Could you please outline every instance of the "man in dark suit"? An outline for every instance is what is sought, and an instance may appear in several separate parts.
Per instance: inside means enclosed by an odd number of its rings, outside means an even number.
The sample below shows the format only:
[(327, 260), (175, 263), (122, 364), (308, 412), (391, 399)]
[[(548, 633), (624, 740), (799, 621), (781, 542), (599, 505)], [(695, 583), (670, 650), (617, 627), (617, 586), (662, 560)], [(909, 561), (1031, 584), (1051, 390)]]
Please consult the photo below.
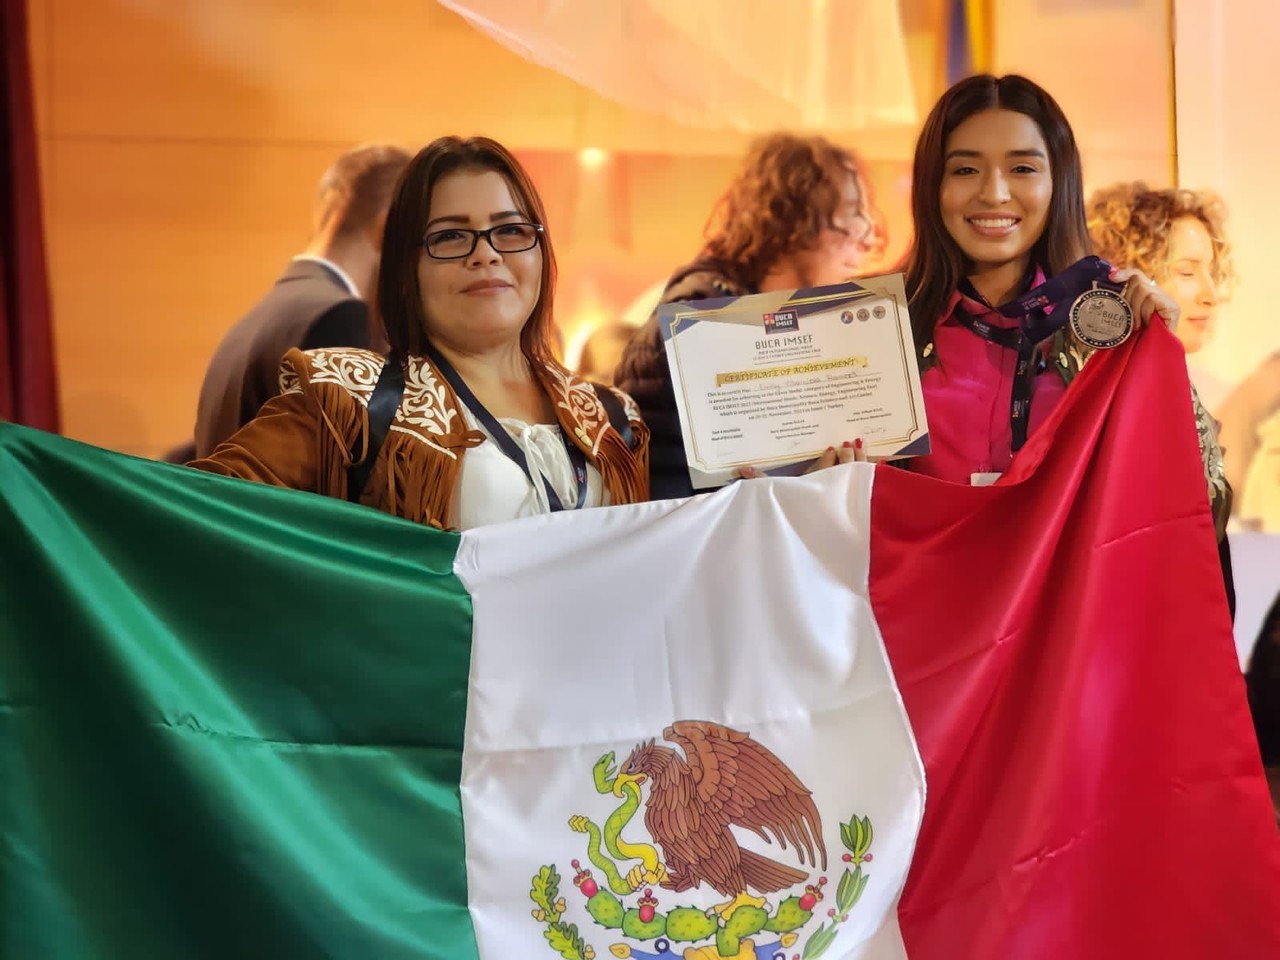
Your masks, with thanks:
[(342, 155), (321, 179), (312, 238), (304, 252), (295, 257), (276, 284), (257, 305), (226, 334), (213, 355), (200, 391), (195, 432), (195, 456), (204, 457), (256, 415), (262, 404), (277, 394), (279, 361), (289, 349), (352, 346), (386, 350), (381, 332), (373, 329), (364, 296), (374, 289), (384, 223), (396, 183), (411, 157), (396, 146), (374, 145), (361, 147)]

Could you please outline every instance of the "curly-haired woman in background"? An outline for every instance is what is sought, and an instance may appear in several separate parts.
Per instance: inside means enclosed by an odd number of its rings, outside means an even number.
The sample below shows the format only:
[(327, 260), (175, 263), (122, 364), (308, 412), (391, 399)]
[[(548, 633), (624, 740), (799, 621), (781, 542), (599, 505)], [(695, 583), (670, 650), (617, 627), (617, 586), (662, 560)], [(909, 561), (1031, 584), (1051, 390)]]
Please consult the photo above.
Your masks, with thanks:
[[(742, 169), (711, 212), (703, 248), (696, 259), (673, 274), (661, 298), (662, 303), (744, 295), (843, 282), (855, 277), (868, 257), (884, 249), (884, 228), (869, 196), (866, 178), (853, 154), (821, 137), (774, 134), (758, 142), (750, 151)], [(682, 497), (692, 493), (671, 379), (656, 313), (631, 341), (617, 369), (613, 383), (634, 398), (650, 431), (651, 496), (656, 499)]]
[[(1178, 189), (1153, 190), (1140, 181), (1113, 185), (1095, 192), (1088, 205), (1088, 224), (1097, 253), (1110, 261), (1147, 272), (1174, 298), (1181, 310), (1181, 320), (1175, 331), (1188, 355), (1200, 351), (1214, 335), (1218, 309), (1236, 280), (1225, 230), (1227, 211), (1223, 201), (1214, 191)], [(1280, 462), (1263, 442), (1268, 432), (1280, 434), (1280, 353), (1270, 356), (1223, 401), (1214, 405), (1226, 482), (1234, 492), (1231, 513), (1245, 523), (1268, 527), (1280, 526), (1280, 520), (1266, 518), (1280, 517), (1280, 500), (1274, 491), (1280, 490)]]
[(1198, 352), (1213, 335), (1217, 305), (1223, 300), (1234, 275), (1224, 228), (1226, 209), (1221, 199), (1212, 192), (1181, 189), (1152, 190), (1139, 181), (1112, 185), (1094, 193), (1087, 206), (1087, 220), (1095, 252), (1113, 264), (1135, 268), (1153, 278), (1177, 303), (1182, 314), (1175, 332), (1188, 354)]

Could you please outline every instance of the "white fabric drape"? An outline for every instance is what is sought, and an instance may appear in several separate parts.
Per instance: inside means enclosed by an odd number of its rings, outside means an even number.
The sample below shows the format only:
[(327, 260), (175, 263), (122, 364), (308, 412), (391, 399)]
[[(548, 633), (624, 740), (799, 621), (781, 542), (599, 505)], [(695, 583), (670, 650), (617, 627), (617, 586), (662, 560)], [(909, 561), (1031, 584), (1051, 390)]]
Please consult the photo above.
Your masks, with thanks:
[(896, 0), (438, 0), (480, 30), (528, 60), (564, 74), (584, 86), (629, 107), (664, 115), (686, 126), (757, 133), (782, 128), (819, 128), (830, 133), (917, 122), (908, 59)]

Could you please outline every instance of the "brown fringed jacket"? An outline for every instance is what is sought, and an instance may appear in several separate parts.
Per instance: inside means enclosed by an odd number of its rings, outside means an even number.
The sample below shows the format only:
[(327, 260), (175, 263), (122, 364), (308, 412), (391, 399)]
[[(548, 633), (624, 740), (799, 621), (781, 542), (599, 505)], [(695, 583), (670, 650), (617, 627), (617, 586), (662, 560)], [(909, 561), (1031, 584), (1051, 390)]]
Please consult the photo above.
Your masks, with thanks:
[[(380, 355), (363, 349), (290, 350), (281, 362), (281, 394), (265, 403), (256, 417), (209, 456), (190, 465), (201, 470), (346, 499), (349, 467), (365, 455), (368, 432), (367, 406), (384, 362)], [(455, 393), (427, 358), (414, 356), (406, 364), (404, 394), (359, 502), (394, 515), (440, 528), (447, 526), (465, 452), (487, 440), (483, 433), (469, 428)], [(614, 389), (632, 426), (631, 448), (612, 426), (591, 384), (556, 363), (535, 371), (553, 403), (561, 429), (597, 469), (613, 505), (648, 500), (648, 433), (630, 397)]]

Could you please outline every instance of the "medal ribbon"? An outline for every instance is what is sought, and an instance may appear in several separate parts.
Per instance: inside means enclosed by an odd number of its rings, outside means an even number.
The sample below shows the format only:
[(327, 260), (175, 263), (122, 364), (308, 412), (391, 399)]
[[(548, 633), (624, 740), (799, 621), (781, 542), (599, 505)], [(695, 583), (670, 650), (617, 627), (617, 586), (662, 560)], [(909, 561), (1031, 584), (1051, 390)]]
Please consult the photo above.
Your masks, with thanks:
[[(1011, 393), (1010, 423), (1012, 440), (1011, 448), (1015, 453), (1025, 444), (1035, 376), (1046, 369), (1047, 362), (1036, 346), (1061, 329), (1068, 321), (1069, 310), (1062, 308), (1096, 285), (1119, 291), (1123, 286), (1109, 281), (1110, 264), (1091, 254), (996, 310), (1001, 315), (1019, 322), (1018, 328), (998, 328), (972, 316), (959, 305), (953, 313), (957, 321), (983, 339), (1015, 351), (1017, 358)], [(967, 280), (961, 284), (962, 293), (980, 302), (986, 303)]]

